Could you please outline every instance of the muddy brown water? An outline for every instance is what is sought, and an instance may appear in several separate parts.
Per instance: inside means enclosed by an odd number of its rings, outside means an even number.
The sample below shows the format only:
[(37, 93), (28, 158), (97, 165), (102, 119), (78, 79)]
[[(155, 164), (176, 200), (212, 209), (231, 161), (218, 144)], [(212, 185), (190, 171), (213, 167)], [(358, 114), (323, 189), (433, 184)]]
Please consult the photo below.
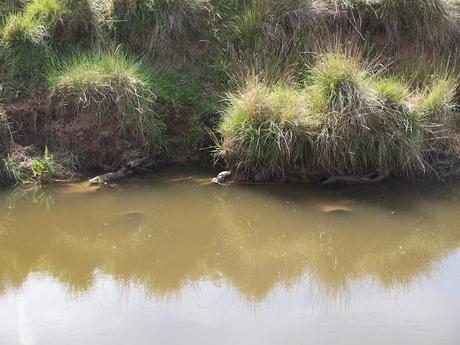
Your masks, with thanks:
[(302, 185), (254, 185), (222, 187), (206, 184), (211, 173), (193, 170), (182, 172), (169, 170), (148, 177), (133, 179), (113, 188), (96, 189), (84, 183), (43, 188), (17, 189), (0, 192), (0, 345), (45, 345), (244, 344), (301, 344), (400, 345), (405, 344), (460, 345), (460, 184), (440, 185), (394, 183), (368, 187), (319, 188)]

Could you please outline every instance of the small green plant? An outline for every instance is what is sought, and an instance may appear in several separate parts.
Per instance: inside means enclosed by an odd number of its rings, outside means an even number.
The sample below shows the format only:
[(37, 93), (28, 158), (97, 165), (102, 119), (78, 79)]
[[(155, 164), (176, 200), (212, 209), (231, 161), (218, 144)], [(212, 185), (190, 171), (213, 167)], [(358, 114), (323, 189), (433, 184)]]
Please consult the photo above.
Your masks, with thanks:
[(34, 179), (35, 178), (42, 183), (49, 183), (51, 180), (55, 171), (56, 167), (53, 156), (49, 154), (48, 148), (49, 147), (45, 146), (43, 157), (34, 159), (31, 162), (31, 168)]
[(126, 149), (129, 149), (133, 147), (133, 143), (130, 141), (126, 139), (122, 139), (121, 142), (122, 146)]
[(7, 181), (15, 184), (19, 184), (23, 183), (28, 180), (28, 178), (24, 168), (22, 165), (15, 162), (11, 154), (7, 154), (2, 160), (3, 165), (3, 169), (2, 174)]
[(98, 132), (98, 136), (102, 138), (107, 138), (111, 136), (112, 135), (111, 131), (105, 130), (100, 131)]

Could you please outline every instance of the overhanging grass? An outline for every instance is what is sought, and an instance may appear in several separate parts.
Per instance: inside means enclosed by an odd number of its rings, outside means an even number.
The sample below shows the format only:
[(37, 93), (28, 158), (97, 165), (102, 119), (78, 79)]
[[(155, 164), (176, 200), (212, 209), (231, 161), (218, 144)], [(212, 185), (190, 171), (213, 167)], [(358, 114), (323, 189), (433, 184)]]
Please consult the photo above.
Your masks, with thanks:
[(259, 84), (249, 83), (244, 92), (229, 97), (229, 103), (219, 129), (223, 140), (217, 151), (218, 156), (226, 158), (230, 166), (245, 173), (250, 177), (257, 175), (267, 179), (293, 175), (364, 175), (377, 171), (410, 178), (435, 172), (430, 164), (432, 145), (439, 135), (433, 132), (432, 128), (457, 115), (453, 112), (453, 96), (456, 85), (449, 80), (442, 79), (433, 84), (423, 97), (414, 95), (405, 83), (395, 78), (382, 78), (378, 72), (366, 68), (353, 57), (340, 52), (321, 54), (312, 69), (308, 83), (304, 88), (283, 87), (271, 88)]
[(375, 75), (376, 71), (368, 70), (353, 57), (339, 52), (334, 54), (328, 53), (320, 56), (312, 71), (308, 92), (313, 109), (325, 118), (325, 125), (319, 134), (315, 146), (315, 164), (320, 166), (325, 173), (331, 175), (364, 175), (374, 171), (390, 171), (395, 174), (410, 177), (426, 172), (426, 167), (421, 150), (423, 139), (421, 128), (412, 113), (406, 98), (409, 91), (403, 84), (390, 79), (377, 81)]
[[(104, 0), (32, 0), (24, 5), (23, 10), (12, 15), (10, 19), (6, 19), (3, 29), (3, 39), (6, 43), (10, 43), (23, 37), (28, 38), (35, 35), (34, 42), (46, 36), (51, 38), (48, 43), (49, 45), (60, 48), (70, 40), (75, 44), (79, 44), (81, 41), (94, 39), (98, 32), (97, 13), (99, 7), (95, 4)], [(41, 27), (41, 35), (35, 32), (37, 27)]]
[(225, 157), (229, 163), (245, 174), (264, 179), (275, 178), (283, 178), (290, 174), (290, 169), (297, 173), (307, 165), (311, 148), (312, 135), (321, 125), (320, 119), (311, 114), (305, 94), (301, 91), (288, 88), (285, 86), (267, 87), (255, 81), (250, 81), (241, 93), (229, 96), (228, 101), (229, 105), (224, 114), (223, 120), (220, 126), (220, 132), (224, 140), (217, 148), (216, 153), (218, 157)]
[(160, 142), (163, 126), (155, 111), (156, 92), (161, 91), (156, 83), (154, 73), (146, 68), (139, 62), (122, 53), (96, 52), (91, 52), (76, 56), (62, 66), (56, 68), (49, 73), (48, 79), (52, 103), (62, 116), (75, 115), (86, 113), (93, 114), (96, 122), (109, 124), (115, 122), (121, 133), (131, 132), (140, 137), (145, 147), (150, 149)]
[(0, 50), (3, 69), (3, 73), (8, 83), (8, 87), (12, 93), (33, 93), (39, 83), (43, 81), (43, 76), (48, 65), (54, 57), (56, 50), (61, 55), (70, 44), (73, 52), (76, 45), (80, 46), (85, 42), (89, 42), (96, 36), (97, 26), (94, 18), (92, 0), (32, 0), (24, 3), (22, 9), (10, 14), (3, 20), (0, 33)]
[(23, 2), (20, 0), (3, 0), (0, 4), (0, 21), (2, 21), (4, 17), (6, 17), (8, 14), (18, 12), (23, 6)]

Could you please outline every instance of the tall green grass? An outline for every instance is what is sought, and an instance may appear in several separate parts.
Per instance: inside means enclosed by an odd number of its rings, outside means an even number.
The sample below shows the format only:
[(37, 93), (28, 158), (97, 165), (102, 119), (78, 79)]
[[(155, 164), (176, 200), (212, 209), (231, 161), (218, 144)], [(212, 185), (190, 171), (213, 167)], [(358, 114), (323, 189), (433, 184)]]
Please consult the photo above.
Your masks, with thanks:
[(251, 178), (258, 174), (267, 179), (290, 175), (364, 175), (377, 171), (409, 178), (435, 173), (431, 164), (433, 142), (442, 138), (442, 134), (432, 130), (439, 125), (451, 126), (452, 120), (456, 116), (453, 99), (455, 84), (450, 79), (442, 79), (434, 83), (423, 96), (417, 95), (402, 81), (395, 78), (383, 78), (380, 72), (368, 67), (356, 58), (343, 52), (320, 54), (311, 69), (307, 84), (303, 87), (282, 87), (272, 88), (252, 83), (242, 93), (230, 96), (219, 130), (223, 139), (218, 148), (217, 155), (226, 159), (230, 166), (243, 172)]
[(321, 119), (311, 113), (307, 101), (306, 95), (300, 90), (294, 90), (281, 85), (272, 87), (265, 86), (254, 80), (249, 82), (239, 94), (229, 95), (228, 101), (229, 105), (224, 114), (223, 120), (220, 126), (220, 132), (224, 141), (218, 145), (216, 152), (218, 157), (225, 157), (230, 164), (238, 170), (248, 175), (262, 179), (277, 178), (284, 178), (290, 175), (290, 171), (298, 173), (310, 162), (310, 154), (313, 137), (310, 133), (315, 133), (321, 127)]
[(146, 68), (138, 61), (120, 52), (113, 53), (97, 51), (78, 55), (50, 72), (48, 78), (52, 104), (61, 116), (78, 115), (84, 113), (93, 114), (96, 122), (108, 124), (116, 123), (121, 133), (130, 133), (140, 137), (146, 148), (152, 148), (161, 138), (163, 126), (155, 111), (156, 93), (158, 89), (153, 72)]
[(412, 39), (419, 45), (441, 48), (450, 43), (458, 36), (460, 7), (454, 6), (455, 1), (447, 0), (380, 0), (374, 6), (376, 13), (380, 18), (385, 26), (389, 42), (394, 39), (398, 41), (406, 35), (412, 35)]
[(354, 27), (362, 34), (366, 31), (370, 31), (378, 36), (382, 30), (386, 35), (386, 44), (392, 47), (400, 48), (409, 42), (418, 48), (439, 50), (449, 47), (459, 39), (460, 9), (456, 0), (324, 0), (316, 2), (318, 9), (322, 5), (332, 11), (336, 17), (343, 17), (352, 22)]
[(294, 78), (300, 67), (308, 58), (307, 52), (311, 47), (311, 31), (314, 26), (314, 18), (311, 2), (295, 0), (280, 1), (272, 0), (260, 1), (248, 1), (243, 11), (235, 16), (231, 22), (230, 45), (226, 47), (225, 54), (229, 54), (232, 69), (239, 75), (240, 79), (244, 79), (247, 70), (250, 69), (267, 80), (276, 81), (282, 78)]
[(92, 4), (93, 0), (32, 0), (22, 3), (22, 7), (12, 12), (4, 18), (0, 30), (0, 57), (5, 78), (12, 93), (34, 93), (38, 84), (44, 80), (44, 74), (48, 65), (56, 55), (62, 55), (64, 51), (75, 50), (75, 46), (85, 45), (88, 47), (97, 34), (97, 23), (95, 22)]
[(17, 12), (22, 8), (24, 4), (22, 0), (3, 0), (0, 4), (0, 21), (9, 14), (12, 13)]
[(191, 56), (188, 50), (191, 46), (191, 42), (196, 42), (209, 24), (204, 18), (210, 8), (210, 1), (203, 0), (113, 0), (112, 7), (113, 24), (117, 38), (138, 53), (145, 55), (149, 58), (154, 59), (160, 57), (182, 57)]
[(42, 22), (38, 21), (31, 17), (24, 17), (20, 14), (11, 14), (6, 20), (0, 34), (0, 59), (2, 63), (1, 70), (3, 77), (9, 84), (9, 88), (18, 93), (34, 87), (41, 78), (43, 71), (52, 54), (50, 49), (45, 40), (48, 34), (46, 27)]
[[(5, 20), (5, 24), (3, 28), (3, 40), (7, 43), (19, 40), (23, 38), (29, 39), (34, 36), (33, 41), (43, 40), (43, 36), (47, 36), (51, 38), (48, 43), (50, 45), (59, 46), (67, 39), (73, 38), (73, 44), (78, 44), (79, 41), (93, 37), (97, 32), (96, 13), (97, 6), (92, 5), (99, 0), (32, 0), (29, 2), (25, 3), (23, 10), (13, 14)], [(41, 33), (36, 33), (36, 27), (41, 27)]]

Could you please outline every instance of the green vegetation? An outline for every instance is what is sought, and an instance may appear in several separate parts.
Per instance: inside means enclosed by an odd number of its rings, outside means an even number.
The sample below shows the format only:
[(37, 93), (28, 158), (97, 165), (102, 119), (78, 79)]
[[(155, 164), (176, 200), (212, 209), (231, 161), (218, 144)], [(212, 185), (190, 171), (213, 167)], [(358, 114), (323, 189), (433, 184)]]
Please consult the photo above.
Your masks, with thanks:
[(125, 134), (129, 132), (140, 139), (144, 147), (149, 148), (157, 143), (160, 139), (163, 125), (154, 110), (156, 98), (155, 89), (159, 87), (155, 82), (155, 75), (136, 61), (121, 53), (93, 52), (73, 58), (66, 64), (51, 71), (49, 76), (50, 96), (55, 109), (62, 116), (77, 116), (83, 113), (93, 114), (96, 122), (116, 125), (121, 133)]
[(69, 177), (69, 168), (66, 168), (61, 164), (56, 161), (53, 155), (49, 153), (48, 149), (46, 145), (42, 155), (38, 154), (32, 147), (28, 147), (14, 150), (3, 157), (0, 163), (0, 181), (12, 184), (37, 183), (46, 184), (50, 183), (54, 180), (60, 178)]
[[(282, 0), (28, 0), (6, 0), (0, 6), (0, 80), (2, 101), (22, 132), (12, 139), (21, 141), (25, 134), (36, 133), (37, 147), (49, 146), (52, 151), (70, 152), (86, 163), (89, 155), (100, 158), (88, 165), (104, 170), (115, 169), (131, 158), (144, 156), (161, 161), (185, 161), (209, 155), (204, 149), (215, 143), (215, 156), (250, 178), (265, 179), (303, 178), (309, 175), (364, 175), (382, 171), (407, 178), (425, 175), (445, 175), (438, 170), (440, 160), (455, 166), (459, 160), (458, 138), (460, 87), (459, 79), (460, 5), (450, 0)], [(71, 137), (75, 130), (80, 137)]]
[(261, 74), (268, 79), (275, 80), (281, 76), (285, 77), (292, 76), (299, 71), (299, 67), (307, 59), (305, 52), (309, 51), (311, 44), (311, 31), (315, 22), (310, 1), (289, 0), (285, 1), (268, 0), (266, 1), (252, 1), (241, 13), (237, 14), (232, 34), (232, 46), (230, 50), (234, 67), (239, 73), (244, 73), (251, 69), (257, 74)]
[(56, 164), (52, 155), (49, 154), (48, 147), (45, 147), (44, 153), (42, 158), (36, 158), (31, 161), (31, 168), (33, 176), (41, 183), (46, 183), (50, 181), (56, 169)]
[(285, 86), (268, 87), (256, 82), (250, 82), (239, 95), (229, 95), (229, 106), (226, 111), (220, 129), (224, 141), (218, 148), (217, 155), (225, 158), (239, 170), (251, 175), (261, 174), (260, 178), (283, 177), (291, 170), (304, 168), (310, 152), (310, 133), (317, 131), (321, 124), (321, 119), (310, 112), (306, 95), (302, 91), (291, 89)]
[(256, 84), (249, 85), (242, 94), (231, 96), (219, 130), (224, 139), (217, 152), (217, 156), (226, 158), (235, 167), (249, 176), (268, 179), (284, 177), (288, 175), (364, 175), (374, 172), (390, 172), (395, 175), (410, 178), (434, 172), (429, 160), (430, 144), (425, 139), (438, 140), (431, 128), (438, 123), (449, 127), (453, 122), (455, 84), (449, 79), (440, 79), (423, 95), (412, 94), (407, 85), (394, 78), (380, 78), (378, 71), (368, 70), (351, 57), (339, 52), (321, 54), (311, 69), (309, 80), (303, 88), (281, 87), (270, 88)]
[(82, 40), (94, 35), (97, 28), (95, 8), (89, 0), (32, 0), (26, 3), (22, 11), (13, 13), (6, 19), (3, 29), (3, 41), (7, 43), (22, 41), (27, 41), (40, 42), (47, 36), (50, 38), (47, 43), (51, 45), (59, 45), (66, 39), (72, 39), (72, 44), (77, 44)]
[(23, 2), (20, 0), (3, 0), (1, 4), (0, 5), (0, 20), (1, 20), (7, 15), (12, 12), (16, 12), (20, 10), (23, 6)]
[(2, 168), (1, 175), (3, 181), (15, 184), (23, 183), (27, 181), (27, 173), (25, 167), (21, 164), (15, 162), (10, 154), (7, 154), (2, 161)]
[(379, 0), (375, 5), (371, 5), (375, 12), (375, 16), (380, 19), (385, 28), (390, 43), (392, 39), (401, 44), (402, 35), (411, 35), (415, 43), (427, 46), (436, 46), (442, 49), (446, 44), (450, 44), (458, 35), (459, 24), (458, 21), (458, 4), (450, 0), (408, 0), (404, 1), (394, 0)]
[(203, 18), (210, 8), (209, 0), (112, 0), (112, 15), (114, 19), (114, 29), (117, 37), (123, 44), (131, 47), (137, 52), (151, 58), (160, 57), (177, 57), (181, 58), (186, 57), (193, 58), (189, 51), (193, 43), (197, 43), (207, 25)]
[(2, 69), (9, 87), (16, 93), (25, 93), (30, 95), (44, 79), (46, 69), (55, 57), (57, 49), (61, 55), (64, 50), (74, 51), (75, 46), (88, 47), (96, 38), (98, 34), (98, 27), (96, 17), (96, 7), (87, 0), (33, 0), (26, 2), (22, 2), (24, 8), (10, 6), (10, 14), (3, 19), (3, 25), (0, 31), (0, 58), (3, 63)]

